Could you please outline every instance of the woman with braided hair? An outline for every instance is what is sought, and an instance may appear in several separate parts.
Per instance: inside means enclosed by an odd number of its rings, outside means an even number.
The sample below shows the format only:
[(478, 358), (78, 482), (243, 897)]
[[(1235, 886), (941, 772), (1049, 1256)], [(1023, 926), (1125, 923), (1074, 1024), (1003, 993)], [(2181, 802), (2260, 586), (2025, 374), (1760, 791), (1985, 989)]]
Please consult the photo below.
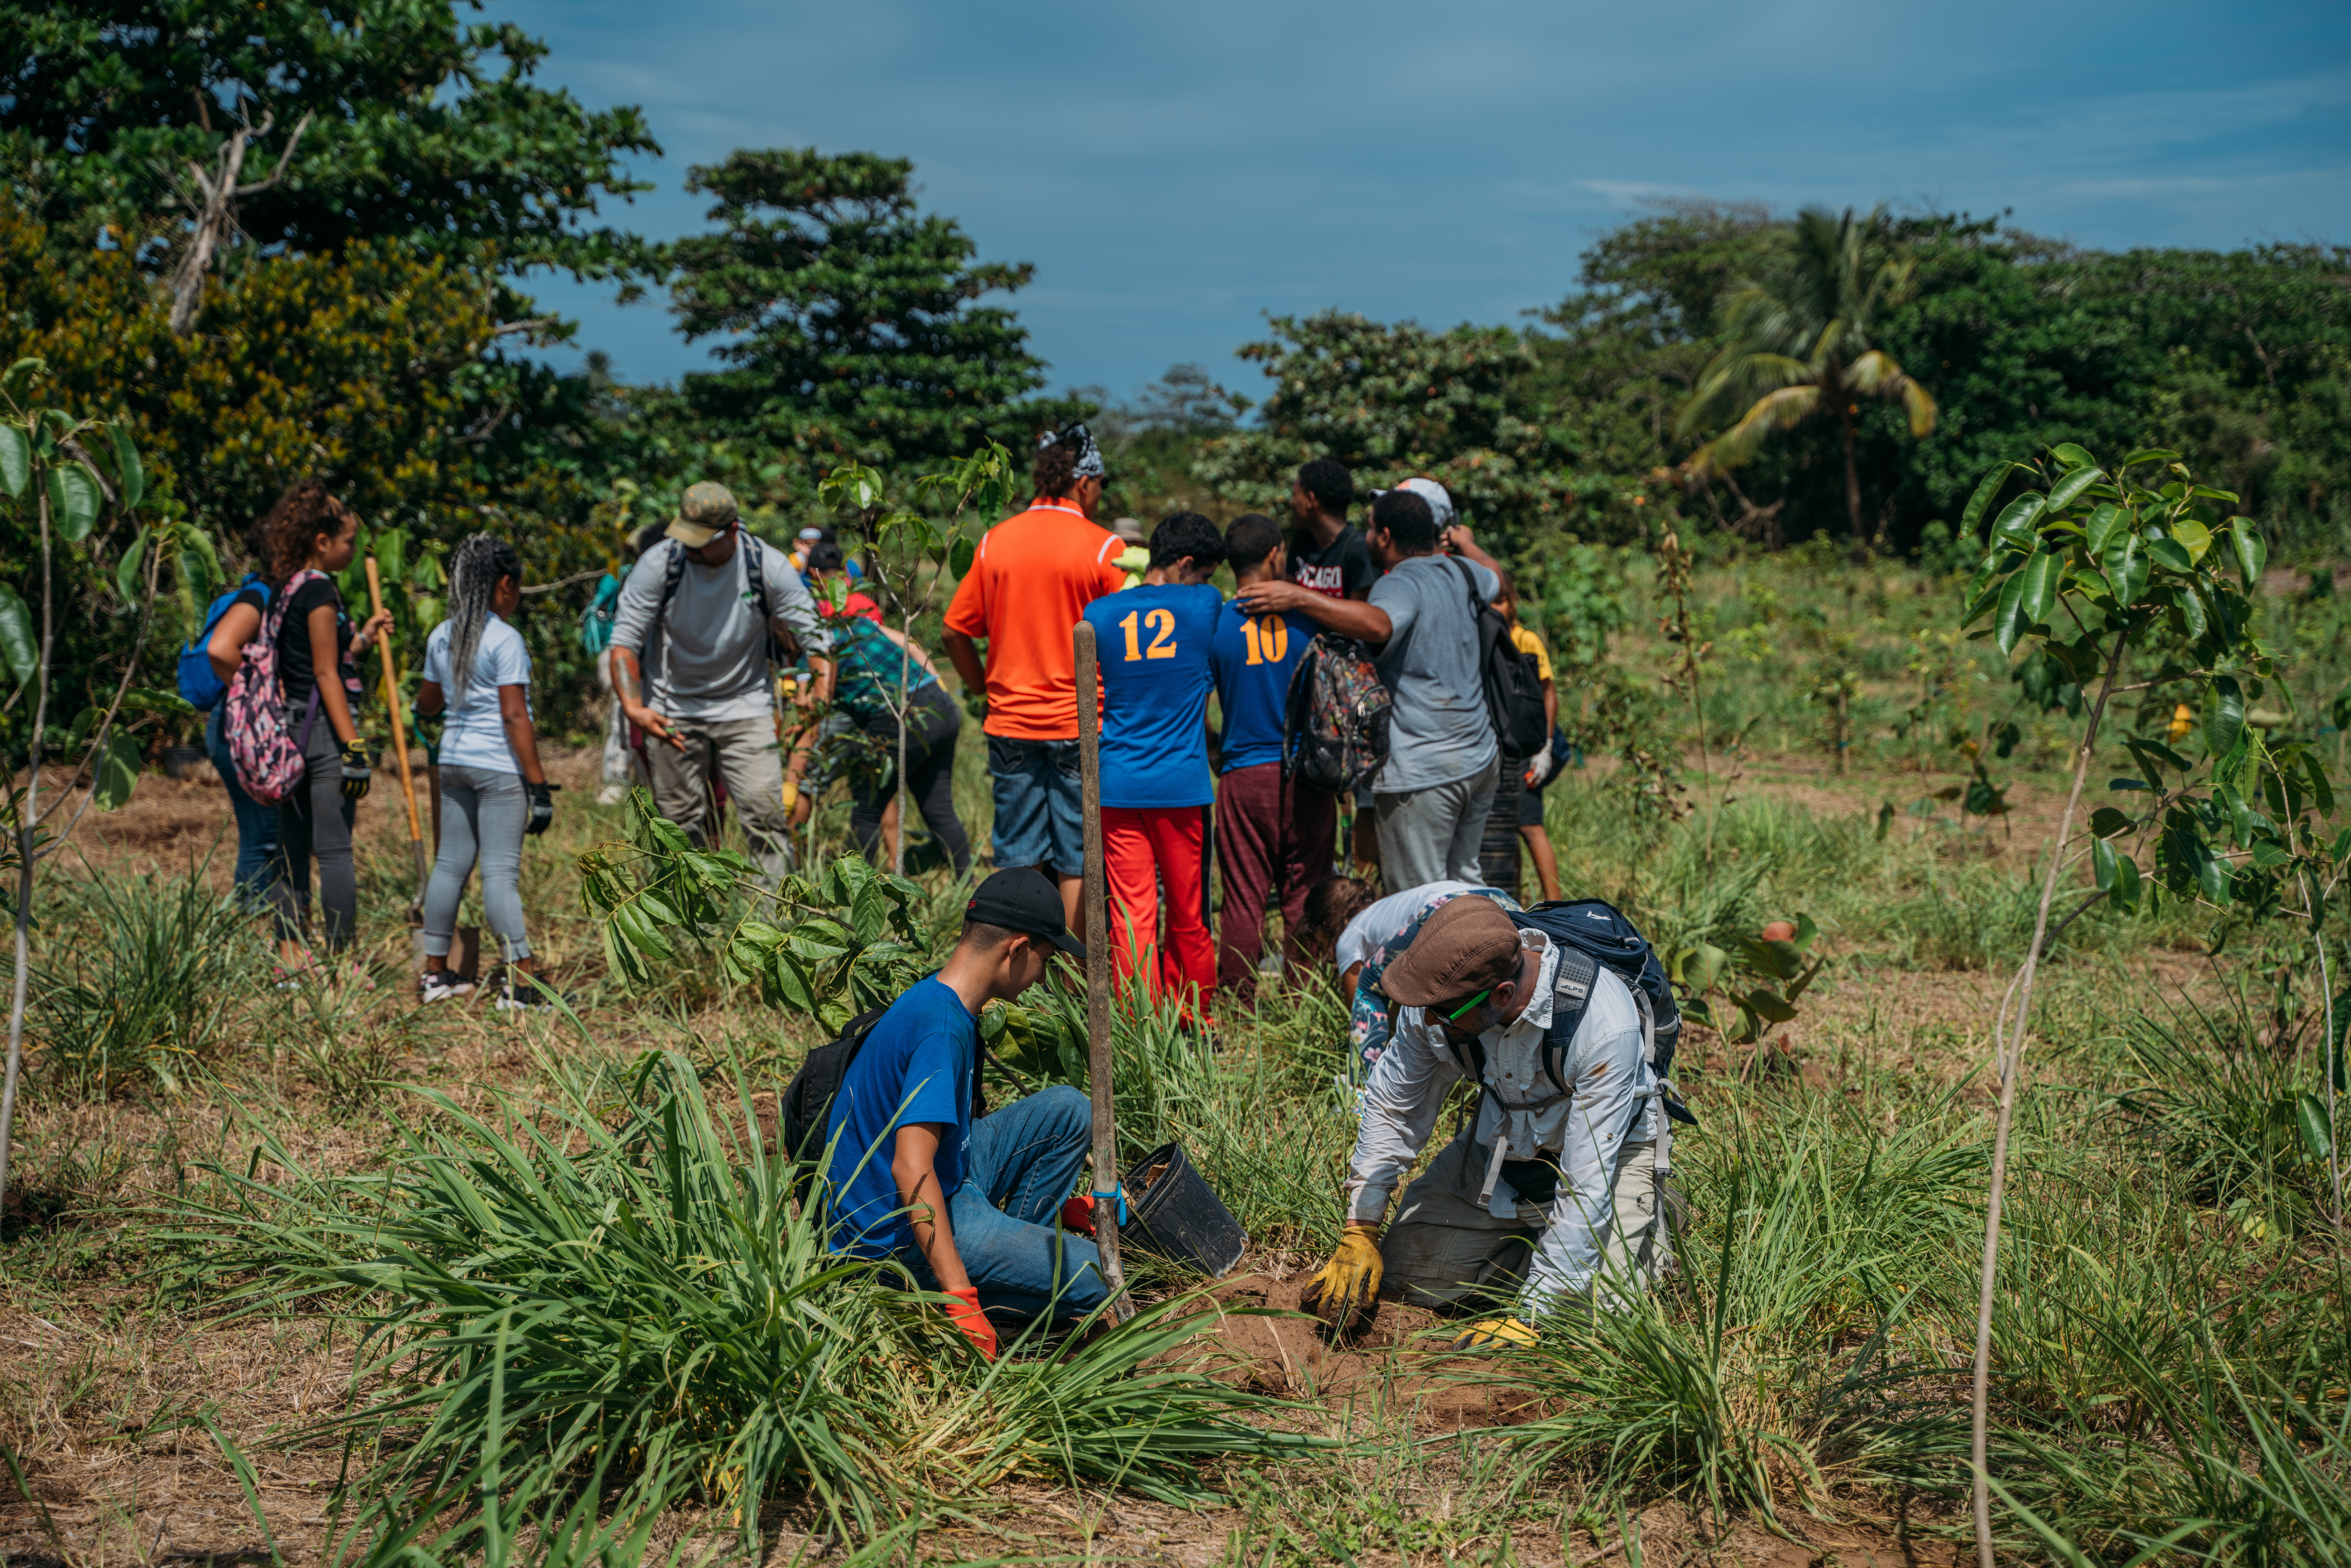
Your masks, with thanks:
[(520, 604), (524, 568), (513, 546), (496, 536), (476, 533), (460, 543), (449, 569), (448, 617), (430, 633), (415, 710), (421, 717), (447, 713), (438, 755), (443, 810), (438, 855), (423, 905), (425, 967), (418, 987), (425, 1002), (468, 994), (474, 986), (446, 968), (465, 880), (479, 864), (485, 916), (501, 946), (507, 974), (496, 1002), (500, 1009), (550, 1006), (552, 995), (533, 977), (519, 889), (522, 840), (544, 831), (551, 821), (553, 787), (545, 781), (528, 702), (531, 664), (520, 634), (508, 622)]

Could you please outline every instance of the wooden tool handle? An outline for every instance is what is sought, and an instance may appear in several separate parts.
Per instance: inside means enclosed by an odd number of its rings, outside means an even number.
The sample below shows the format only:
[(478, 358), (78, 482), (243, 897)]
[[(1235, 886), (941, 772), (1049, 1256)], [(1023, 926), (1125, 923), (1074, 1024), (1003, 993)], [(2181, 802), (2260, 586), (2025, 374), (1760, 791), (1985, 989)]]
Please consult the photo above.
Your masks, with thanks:
[[(1101, 813), (1099, 741), (1100, 722), (1095, 630), (1081, 619), (1073, 631), (1082, 786), (1083, 859), (1082, 915), (1087, 953), (1088, 1029), (1094, 1191), (1116, 1193), (1120, 1181), (1113, 1092), (1112, 983)], [(1095, 1239), (1115, 1321), (1125, 1322), (1134, 1310), (1124, 1295), (1119, 1241), (1117, 1202), (1095, 1204)]]
[[(412, 845), (423, 844), (422, 826), (413, 786), (409, 756), (405, 737), (406, 726), (399, 698), (391, 637), (387, 634), (380, 639), (381, 682), (385, 703), (392, 720), (395, 760), (405, 803)], [(373, 613), (381, 614), (384, 609), (378, 562), (371, 555), (364, 562)]]

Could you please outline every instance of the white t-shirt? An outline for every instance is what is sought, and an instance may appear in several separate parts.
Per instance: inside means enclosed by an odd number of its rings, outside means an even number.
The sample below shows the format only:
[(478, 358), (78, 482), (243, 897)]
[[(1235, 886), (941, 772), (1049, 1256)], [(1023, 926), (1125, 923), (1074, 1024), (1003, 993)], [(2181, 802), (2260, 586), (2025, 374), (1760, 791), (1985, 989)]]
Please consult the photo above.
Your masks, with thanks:
[(445, 719), (438, 762), (520, 774), (522, 769), (506, 736), (498, 689), (506, 685), (524, 686), (527, 703), (532, 666), (522, 636), (494, 612), (487, 614), (465, 693), (452, 692), (450, 664), (451, 623), (444, 621), (429, 635), (422, 678), (438, 684), (444, 692)]
[(1398, 937), (1435, 900), (1474, 890), (1478, 884), (1456, 881), (1439, 881), (1389, 894), (1367, 906), (1345, 927), (1335, 943), (1335, 969), (1342, 976), (1356, 963), (1365, 960), (1374, 948)]

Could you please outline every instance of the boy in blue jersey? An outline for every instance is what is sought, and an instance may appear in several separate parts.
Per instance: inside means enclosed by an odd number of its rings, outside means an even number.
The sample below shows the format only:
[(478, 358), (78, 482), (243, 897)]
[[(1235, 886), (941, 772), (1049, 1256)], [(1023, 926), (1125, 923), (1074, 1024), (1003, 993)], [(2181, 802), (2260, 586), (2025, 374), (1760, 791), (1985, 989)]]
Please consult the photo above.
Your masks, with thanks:
[[(1254, 997), (1268, 898), (1277, 897), (1283, 914), (1285, 959), (1293, 978), (1312, 959), (1301, 944), (1308, 893), (1331, 870), (1337, 801), (1330, 793), (1282, 777), (1284, 720), (1290, 679), (1318, 628), (1302, 614), (1272, 612), (1253, 615), (1231, 602), (1222, 608), (1211, 646), (1213, 674), (1224, 723), (1214, 836), (1224, 894), (1217, 946), (1217, 984), (1247, 1002)], [(1285, 580), (1286, 564), (1281, 534), (1270, 518), (1250, 513), (1236, 519), (1226, 535), (1227, 556), (1238, 585)]]
[(1211, 685), (1210, 647), (1224, 600), (1207, 581), (1224, 558), (1225, 543), (1208, 518), (1188, 511), (1165, 518), (1151, 539), (1150, 565), (1142, 585), (1092, 602), (1082, 613), (1095, 630), (1103, 705), (1100, 758), (1102, 836), (1113, 966), (1122, 985), (1145, 967), (1161, 994), (1212, 988), (1217, 976), (1207, 912), (1207, 813), (1214, 796), (1204, 722)]
[(1033, 867), (991, 874), (970, 898), (959, 943), (941, 969), (905, 991), (868, 1031), (844, 1073), (826, 1121), (833, 1245), (857, 1256), (898, 1258), (923, 1285), (956, 1299), (949, 1317), (991, 1359), (998, 1345), (988, 1310), (1029, 1319), (1050, 1309), (1065, 1319), (1092, 1311), (1107, 1295), (1095, 1247), (1053, 1224), (1092, 1234), (1091, 1200), (1068, 1195), (1091, 1142), (1091, 1102), (1082, 1091), (1059, 1084), (974, 1121), (977, 1015), (987, 1000), (1015, 998), (1043, 976), (1052, 948), (1083, 959), (1085, 949), (1068, 936), (1058, 889)]

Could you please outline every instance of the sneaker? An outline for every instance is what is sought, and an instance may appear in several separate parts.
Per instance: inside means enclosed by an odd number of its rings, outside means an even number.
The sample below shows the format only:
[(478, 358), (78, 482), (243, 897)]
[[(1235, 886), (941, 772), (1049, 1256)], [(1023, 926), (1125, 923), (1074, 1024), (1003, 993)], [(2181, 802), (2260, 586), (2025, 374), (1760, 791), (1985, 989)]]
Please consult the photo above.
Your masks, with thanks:
[(496, 1010), (552, 1010), (559, 999), (566, 1005), (571, 1005), (573, 999), (550, 986), (528, 977), (510, 974), (505, 980), (492, 988), (496, 998), (494, 1005)]
[(438, 971), (427, 971), (420, 976), (418, 986), (420, 1002), (426, 1003), (467, 996), (475, 990), (476, 985), (453, 971), (445, 969)]

